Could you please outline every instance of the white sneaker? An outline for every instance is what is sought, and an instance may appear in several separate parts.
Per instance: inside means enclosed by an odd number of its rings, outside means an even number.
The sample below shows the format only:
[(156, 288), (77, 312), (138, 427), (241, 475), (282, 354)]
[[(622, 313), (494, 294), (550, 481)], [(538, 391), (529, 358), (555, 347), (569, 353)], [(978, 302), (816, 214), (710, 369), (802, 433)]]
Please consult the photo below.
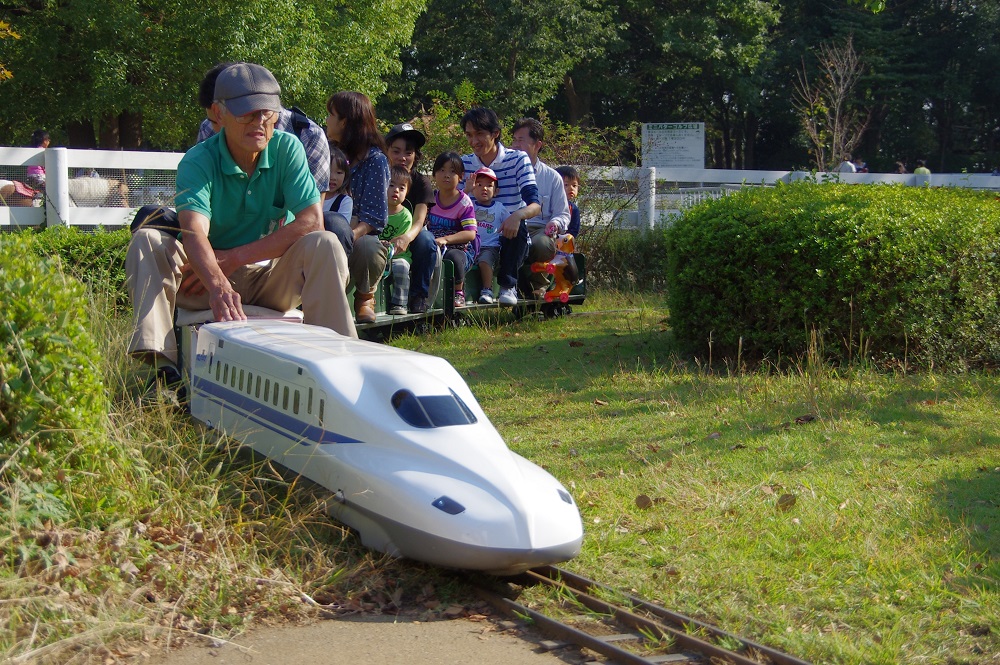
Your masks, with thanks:
[(400, 305), (394, 305), (388, 312), (388, 314), (393, 315), (404, 315), (408, 313), (407, 307)]
[(502, 305), (516, 305), (518, 298), (515, 286), (510, 288), (501, 288), (499, 296), (499, 303)]
[(493, 293), (491, 289), (483, 289), (478, 300), (478, 304), (493, 304), (494, 302)]

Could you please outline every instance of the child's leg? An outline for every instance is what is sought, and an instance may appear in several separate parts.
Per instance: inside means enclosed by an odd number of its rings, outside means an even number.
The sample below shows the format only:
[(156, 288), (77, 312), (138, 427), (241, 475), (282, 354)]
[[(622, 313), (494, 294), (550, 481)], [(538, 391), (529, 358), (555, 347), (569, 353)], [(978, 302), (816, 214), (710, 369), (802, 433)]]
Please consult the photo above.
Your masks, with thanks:
[(493, 271), (493, 266), (491, 262), (487, 261), (480, 261), (478, 264), (481, 278), (482, 288), (484, 290), (492, 290), (493, 278), (494, 278)]
[(391, 302), (392, 306), (407, 307), (409, 295), (410, 283), (410, 263), (405, 259), (395, 257), (392, 261), (391, 270), (393, 278), (393, 284)]

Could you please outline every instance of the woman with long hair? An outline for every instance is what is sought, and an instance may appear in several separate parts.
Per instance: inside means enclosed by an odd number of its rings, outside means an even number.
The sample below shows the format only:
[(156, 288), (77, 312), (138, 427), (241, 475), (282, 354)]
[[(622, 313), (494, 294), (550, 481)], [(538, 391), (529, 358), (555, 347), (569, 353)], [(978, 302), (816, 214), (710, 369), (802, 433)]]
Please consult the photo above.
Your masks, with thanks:
[(349, 257), (350, 284), (355, 286), (354, 304), (356, 321), (361, 324), (375, 321), (374, 302), (375, 292), (389, 257), (389, 248), (377, 238), (384, 228), (388, 218), (387, 192), (390, 176), (385, 142), (377, 127), (374, 108), (369, 98), (360, 92), (340, 91), (331, 96), (327, 103), (327, 135), (331, 142), (346, 154), (350, 164), (350, 177), (353, 208), (350, 222), (355, 243)]

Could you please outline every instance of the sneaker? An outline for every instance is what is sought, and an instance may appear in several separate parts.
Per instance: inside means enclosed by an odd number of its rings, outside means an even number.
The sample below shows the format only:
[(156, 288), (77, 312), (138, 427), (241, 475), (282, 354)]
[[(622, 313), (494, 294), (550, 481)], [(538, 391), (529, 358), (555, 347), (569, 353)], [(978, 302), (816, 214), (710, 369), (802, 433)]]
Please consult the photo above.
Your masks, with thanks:
[(480, 304), (493, 304), (494, 300), (493, 293), (491, 289), (483, 289), (479, 297), (478, 302)]
[(465, 295), (463, 290), (456, 290), (454, 296), (454, 302), (456, 307), (464, 307), (466, 304), (466, 300)]
[(408, 313), (408, 311), (406, 307), (402, 305), (394, 305), (389, 309), (388, 314), (391, 315), (404, 315)]
[(427, 301), (426, 297), (415, 297), (410, 301), (409, 312), (415, 314), (422, 314), (427, 312)]
[(518, 299), (516, 289), (516, 287), (512, 287), (508, 288), (501, 288), (498, 300), (501, 305), (508, 305), (512, 306), (517, 304)]

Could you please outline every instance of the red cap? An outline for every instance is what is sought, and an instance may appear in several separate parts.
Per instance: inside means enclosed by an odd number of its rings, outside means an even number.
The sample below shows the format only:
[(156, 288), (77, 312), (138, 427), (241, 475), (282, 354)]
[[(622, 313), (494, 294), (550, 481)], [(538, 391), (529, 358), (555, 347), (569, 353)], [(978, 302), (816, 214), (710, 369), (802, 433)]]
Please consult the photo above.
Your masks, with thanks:
[(478, 176), (483, 175), (487, 177), (495, 182), (498, 182), (498, 178), (493, 170), (487, 167), (484, 167), (479, 169), (474, 173), (473, 182), (475, 182)]

